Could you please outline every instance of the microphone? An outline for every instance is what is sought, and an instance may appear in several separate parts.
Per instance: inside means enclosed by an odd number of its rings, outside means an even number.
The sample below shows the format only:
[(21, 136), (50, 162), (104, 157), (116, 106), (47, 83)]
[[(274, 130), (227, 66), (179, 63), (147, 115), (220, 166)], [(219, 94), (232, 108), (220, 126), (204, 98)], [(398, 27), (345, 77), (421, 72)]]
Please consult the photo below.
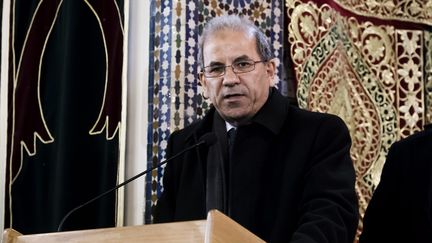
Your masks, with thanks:
[(62, 219), (58, 227), (57, 232), (61, 231), (64, 223), (69, 216), (74, 212), (87, 205), (112, 192), (125, 185), (140, 177), (157, 168), (158, 168), (172, 160), (178, 157), (186, 152), (202, 145), (210, 146), (216, 143), (217, 139), (216, 135), (213, 133), (206, 133), (200, 138), (198, 142), (184, 149), (173, 156), (161, 162), (155, 166), (153, 166), (142, 172), (132, 177), (112, 188), (102, 193), (82, 204), (74, 208), (67, 213)]

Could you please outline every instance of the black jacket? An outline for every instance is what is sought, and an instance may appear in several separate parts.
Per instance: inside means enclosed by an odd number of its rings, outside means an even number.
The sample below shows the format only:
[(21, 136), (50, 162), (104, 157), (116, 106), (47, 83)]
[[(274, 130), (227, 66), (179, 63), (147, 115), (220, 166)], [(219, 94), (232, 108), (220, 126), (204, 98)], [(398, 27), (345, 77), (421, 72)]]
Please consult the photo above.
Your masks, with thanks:
[[(230, 170), (228, 206), (224, 213), (266, 241), (275, 242), (315, 242), (324, 243), (353, 242), (358, 221), (357, 200), (354, 188), (355, 174), (349, 152), (351, 143), (348, 131), (342, 120), (336, 116), (306, 111), (290, 106), (288, 100), (274, 89), (267, 102), (254, 118), (251, 124), (238, 127)], [(165, 222), (204, 219), (206, 215), (206, 166), (224, 158), (225, 134), (219, 134), (218, 142), (209, 149), (204, 147), (187, 153), (167, 165), (163, 180), (164, 190), (156, 206), (154, 222)], [(212, 131), (214, 118), (217, 114), (213, 107), (204, 119), (179, 131), (172, 133), (168, 143), (167, 153), (168, 157), (193, 144), (203, 135)], [(209, 150), (219, 150), (220, 156), (207, 156)]]
[(363, 232), (360, 238), (360, 243), (378, 243), (389, 242), (396, 243), (400, 242), (419, 243), (428, 243), (432, 242), (432, 128), (413, 135), (392, 145), (389, 151), (381, 176), (380, 183), (376, 189), (365, 213), (363, 224)]

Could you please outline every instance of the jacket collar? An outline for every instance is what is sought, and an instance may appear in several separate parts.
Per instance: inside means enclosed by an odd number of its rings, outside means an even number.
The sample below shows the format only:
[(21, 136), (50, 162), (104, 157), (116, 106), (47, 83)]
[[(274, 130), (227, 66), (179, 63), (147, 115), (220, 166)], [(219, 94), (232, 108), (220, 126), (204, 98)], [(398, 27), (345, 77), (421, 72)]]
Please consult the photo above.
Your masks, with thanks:
[(185, 141), (187, 142), (191, 142), (195, 143), (205, 134), (212, 131), (212, 127), (213, 119), (216, 113), (216, 109), (212, 105), (210, 108), (202, 119), (202, 120), (197, 121), (195, 126), (189, 136), (187, 136)]
[[(278, 134), (282, 127), (288, 115), (289, 102), (276, 88), (272, 87), (270, 90), (269, 97), (264, 105), (252, 119), (252, 123), (257, 123), (270, 130), (273, 134)], [(216, 114), (216, 109), (212, 105), (210, 109), (206, 114), (201, 121), (197, 123), (195, 128), (193, 132), (186, 139), (187, 142), (192, 139), (196, 142), (202, 136), (207, 133), (212, 131), (213, 122), (213, 118)]]
[(287, 99), (275, 88), (273, 86), (270, 90), (269, 97), (267, 101), (254, 117), (252, 118), (252, 122), (259, 124), (266, 128), (275, 134), (278, 134), (282, 127), (288, 115), (288, 111), (289, 103)]

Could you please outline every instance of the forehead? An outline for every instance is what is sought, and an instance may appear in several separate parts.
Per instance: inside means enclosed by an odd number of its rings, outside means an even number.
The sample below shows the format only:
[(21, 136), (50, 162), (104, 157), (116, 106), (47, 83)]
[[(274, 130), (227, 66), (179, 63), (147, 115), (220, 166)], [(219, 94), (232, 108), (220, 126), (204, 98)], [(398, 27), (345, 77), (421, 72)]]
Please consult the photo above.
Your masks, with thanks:
[(213, 61), (220, 61), (220, 62), (232, 60), (236, 58), (241, 56), (245, 56), (254, 59), (259, 57), (256, 46), (256, 42), (255, 38), (252, 34), (242, 31), (238, 31), (227, 29), (222, 29), (210, 34), (204, 44), (203, 49), (204, 62), (209, 63)]

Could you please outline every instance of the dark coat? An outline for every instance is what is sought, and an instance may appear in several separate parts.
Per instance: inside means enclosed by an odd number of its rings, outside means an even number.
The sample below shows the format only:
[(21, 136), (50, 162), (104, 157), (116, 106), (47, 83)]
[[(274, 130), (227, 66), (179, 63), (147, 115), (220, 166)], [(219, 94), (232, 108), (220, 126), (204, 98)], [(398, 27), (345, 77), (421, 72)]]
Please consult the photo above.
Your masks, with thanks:
[[(238, 127), (230, 169), (229, 208), (224, 213), (266, 241), (275, 242), (311, 242), (324, 243), (353, 242), (358, 221), (357, 200), (354, 187), (355, 181), (355, 174), (349, 152), (351, 143), (348, 131), (343, 121), (336, 116), (305, 111), (289, 105), (289, 101), (274, 89), (268, 101), (253, 119), (252, 124)], [(206, 166), (218, 158), (207, 158), (208, 148), (202, 147), (184, 155), (167, 165), (163, 180), (164, 190), (157, 204), (154, 218), (155, 222), (165, 222), (204, 219), (206, 215)], [(213, 107), (203, 120), (172, 134), (168, 143), (167, 158), (195, 143), (204, 134), (212, 131), (214, 118), (217, 114)], [(219, 146), (223, 150), (222, 135), (214, 146)]]
[(432, 242), (432, 128), (421, 132), (417, 133), (405, 139), (395, 143), (390, 148), (382, 173), (380, 183), (376, 189), (365, 213), (363, 232), (360, 238), (360, 243), (380, 243), (391, 242), (428, 243)]

